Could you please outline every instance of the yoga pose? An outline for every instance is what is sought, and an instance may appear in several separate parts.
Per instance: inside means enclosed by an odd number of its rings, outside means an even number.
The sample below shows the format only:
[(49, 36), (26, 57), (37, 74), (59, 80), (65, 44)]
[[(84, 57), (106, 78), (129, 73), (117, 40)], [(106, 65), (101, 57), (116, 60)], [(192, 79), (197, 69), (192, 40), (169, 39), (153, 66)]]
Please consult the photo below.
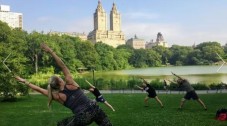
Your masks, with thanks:
[(91, 91), (92, 95), (93, 93), (96, 98), (96, 101), (99, 102), (103, 103), (114, 111), (115, 111), (113, 107), (105, 100), (103, 96), (100, 92), (96, 87), (86, 80), (85, 80), (90, 86), (89, 91), (90, 93)]
[(49, 80), (48, 90), (39, 87), (18, 76), (15, 77), (18, 81), (23, 83), (31, 88), (36, 91), (46, 96), (48, 96), (49, 100), (48, 104), (49, 108), (53, 99), (54, 100), (58, 102), (68, 108), (71, 109), (74, 114), (72, 117), (69, 117), (57, 123), (58, 126), (83, 126), (91, 124), (92, 122), (96, 122), (99, 126), (112, 126), (112, 125), (103, 110), (102, 110), (91, 100), (87, 97), (81, 89), (79, 85), (74, 81), (72, 76), (69, 70), (60, 58), (53, 51), (53, 50), (43, 43), (41, 46), (42, 49), (53, 57), (57, 64), (61, 69), (64, 75), (65, 81), (61, 78), (57, 76), (52, 76)]
[[(182, 108), (186, 100), (190, 100), (192, 98), (194, 100), (196, 100), (203, 106), (204, 110), (207, 110), (207, 108), (203, 101), (200, 99), (194, 89), (189, 82), (189, 81), (179, 76), (172, 72), (172, 74), (178, 78), (177, 80), (177, 84), (179, 84), (179, 88), (180, 88), (186, 91), (186, 94), (185, 95), (181, 100), (180, 104), (179, 109), (183, 109)], [(171, 81), (171, 82), (175, 83), (172, 81)]]
[(135, 86), (142, 90), (144, 90), (149, 94), (145, 97), (144, 101), (146, 108), (148, 105), (148, 100), (149, 98), (153, 98), (159, 103), (162, 108), (163, 108), (163, 105), (161, 101), (158, 97), (154, 88), (149, 84), (148, 83), (145, 79), (141, 78), (143, 80), (142, 87), (141, 87), (137, 85)]

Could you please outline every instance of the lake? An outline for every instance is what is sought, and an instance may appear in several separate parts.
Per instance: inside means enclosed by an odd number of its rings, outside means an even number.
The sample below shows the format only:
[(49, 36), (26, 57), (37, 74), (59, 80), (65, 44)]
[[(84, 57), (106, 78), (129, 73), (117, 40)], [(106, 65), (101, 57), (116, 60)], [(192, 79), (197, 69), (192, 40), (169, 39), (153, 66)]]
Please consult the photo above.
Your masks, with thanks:
[[(182, 77), (187, 79), (192, 83), (197, 83), (199, 82), (209, 84), (214, 83), (218, 83), (222, 82), (227, 83), (227, 66), (223, 66), (219, 71), (216, 70), (218, 70), (220, 66), (170, 66), (166, 67), (161, 67), (143, 68), (139, 69), (121, 70), (116, 71), (100, 72), (95, 72), (95, 78), (115, 79), (127, 79), (131, 77), (142, 77), (148, 80), (160, 79), (164, 79), (169, 78), (167, 79), (172, 79), (174, 78), (171, 73), (171, 71), (178, 75), (182, 76)], [(88, 76), (92, 77), (92, 73), (90, 73), (86, 75), (84, 76)]]

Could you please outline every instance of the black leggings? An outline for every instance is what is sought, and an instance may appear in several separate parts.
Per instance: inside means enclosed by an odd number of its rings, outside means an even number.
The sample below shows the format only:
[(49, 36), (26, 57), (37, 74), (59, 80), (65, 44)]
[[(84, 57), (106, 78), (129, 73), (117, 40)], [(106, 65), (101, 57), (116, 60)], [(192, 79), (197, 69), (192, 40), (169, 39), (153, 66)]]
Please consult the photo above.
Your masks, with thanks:
[(57, 126), (86, 126), (92, 123), (93, 121), (100, 126), (112, 126), (112, 125), (107, 116), (102, 109), (99, 108), (99, 106), (92, 104), (94, 105), (91, 105), (84, 110), (85, 111), (80, 112), (77, 114), (73, 116), (66, 118), (59, 122), (58, 122)]

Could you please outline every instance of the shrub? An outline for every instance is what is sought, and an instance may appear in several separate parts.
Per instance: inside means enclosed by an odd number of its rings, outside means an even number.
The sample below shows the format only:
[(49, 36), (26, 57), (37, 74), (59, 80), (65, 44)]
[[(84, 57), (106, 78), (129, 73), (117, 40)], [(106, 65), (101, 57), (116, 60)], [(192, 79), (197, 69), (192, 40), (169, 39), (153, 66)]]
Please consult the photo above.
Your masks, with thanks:
[(192, 84), (192, 87), (196, 90), (206, 90), (210, 88), (205, 84), (198, 83), (196, 84)]

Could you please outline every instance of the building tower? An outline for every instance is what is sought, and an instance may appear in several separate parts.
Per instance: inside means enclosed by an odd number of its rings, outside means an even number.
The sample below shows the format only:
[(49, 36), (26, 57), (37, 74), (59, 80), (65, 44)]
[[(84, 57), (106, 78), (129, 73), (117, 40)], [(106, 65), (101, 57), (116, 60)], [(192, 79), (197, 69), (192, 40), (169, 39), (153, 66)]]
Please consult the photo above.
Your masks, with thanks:
[(155, 46), (159, 46), (168, 47), (168, 43), (166, 42), (165, 41), (163, 36), (161, 32), (158, 32), (156, 40), (156, 42), (153, 42), (153, 40), (149, 42), (146, 44), (146, 48), (151, 48)]
[(113, 3), (112, 9), (110, 13), (110, 27), (111, 28), (107, 29), (107, 21), (106, 14), (102, 6), (100, 1), (98, 1), (98, 5), (94, 14), (94, 29), (89, 33), (87, 39), (94, 43), (101, 42), (114, 47), (125, 44), (125, 37), (122, 31), (121, 30), (121, 21), (120, 14), (117, 10), (115, 3)]
[(98, 1), (98, 5), (94, 14), (94, 30), (98, 30), (105, 31), (107, 30), (107, 18), (106, 13), (102, 6), (100, 1)]
[(164, 40), (164, 39), (161, 33), (159, 32), (158, 32), (156, 40), (157, 43), (163, 42)]
[(120, 31), (121, 29), (121, 18), (120, 14), (117, 10), (117, 8), (114, 2), (112, 8), (112, 9), (110, 13), (110, 30), (113, 31)]

